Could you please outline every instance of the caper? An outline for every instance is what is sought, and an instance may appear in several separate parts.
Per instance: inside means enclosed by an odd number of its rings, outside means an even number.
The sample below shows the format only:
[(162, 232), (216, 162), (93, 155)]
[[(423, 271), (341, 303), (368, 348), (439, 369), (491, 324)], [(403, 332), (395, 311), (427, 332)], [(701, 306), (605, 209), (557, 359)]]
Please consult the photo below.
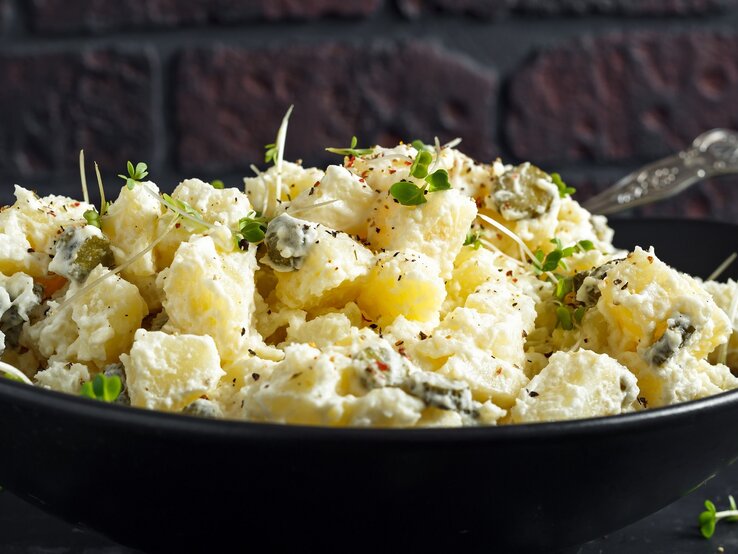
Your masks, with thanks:
[[(550, 176), (539, 168), (526, 162), (509, 170), (494, 180), (492, 198), (497, 209), (504, 219), (511, 221), (536, 218), (541, 216), (548, 212), (553, 202), (555, 195), (552, 189), (553, 185)], [(551, 183), (551, 187), (546, 188), (545, 183)]]

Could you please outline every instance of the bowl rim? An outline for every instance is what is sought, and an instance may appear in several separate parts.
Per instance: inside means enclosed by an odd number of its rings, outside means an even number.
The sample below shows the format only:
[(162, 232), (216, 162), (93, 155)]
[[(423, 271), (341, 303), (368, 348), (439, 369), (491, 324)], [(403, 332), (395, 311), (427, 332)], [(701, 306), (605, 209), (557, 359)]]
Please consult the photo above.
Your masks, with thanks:
[(639, 432), (657, 426), (692, 419), (705, 413), (738, 407), (738, 388), (704, 398), (656, 408), (616, 415), (557, 421), (471, 427), (392, 428), (337, 427), (225, 419), (213, 419), (107, 403), (56, 391), (34, 387), (9, 380), (0, 380), (0, 402), (19, 402), (27, 406), (40, 405), (45, 410), (129, 429), (133, 426), (158, 430), (162, 433), (224, 438), (231, 437), (271, 439), (276, 442), (308, 439), (371, 442), (417, 442), (452, 443), (485, 440), (515, 441), (534, 438), (541, 440), (555, 440), (574, 436), (605, 433), (631, 433), (637, 428)]
[[(128, 428), (134, 425), (164, 432), (203, 438), (223, 438), (236, 437), (280, 441), (304, 440), (308, 437), (323, 441), (460, 443), (484, 440), (514, 441), (535, 438), (539, 440), (556, 440), (568, 437), (603, 433), (632, 433), (636, 428), (640, 430), (697, 417), (704, 413), (735, 407), (738, 403), (738, 388), (700, 399), (623, 414), (557, 421), (471, 427), (375, 428), (293, 424), (225, 419), (212, 419), (108, 403), (15, 382), (9, 379), (0, 379), (0, 402), (19, 402), (28, 407), (36, 405), (62, 414)], [(608, 224), (646, 224), (650, 222), (714, 226), (738, 230), (738, 224), (730, 222), (672, 217), (608, 218)]]

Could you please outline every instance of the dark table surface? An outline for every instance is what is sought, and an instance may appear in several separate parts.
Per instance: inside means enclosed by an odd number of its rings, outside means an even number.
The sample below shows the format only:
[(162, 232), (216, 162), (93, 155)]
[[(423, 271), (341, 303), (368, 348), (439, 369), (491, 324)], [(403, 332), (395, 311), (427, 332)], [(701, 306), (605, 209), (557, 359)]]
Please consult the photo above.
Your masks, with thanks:
[[(698, 514), (702, 511), (705, 498), (716, 502), (718, 510), (728, 508), (728, 494), (733, 493), (738, 498), (738, 464), (724, 470), (693, 493), (643, 520), (608, 536), (600, 538), (572, 551), (581, 554), (607, 554), (616, 553), (639, 554), (687, 554), (738, 553), (738, 523), (723, 522), (718, 524), (716, 532), (712, 539), (706, 540), (699, 535), (696, 524)], [(23, 501), (8, 491), (0, 492), (0, 554), (140, 554), (139, 551), (116, 544), (94, 533), (76, 528)]]

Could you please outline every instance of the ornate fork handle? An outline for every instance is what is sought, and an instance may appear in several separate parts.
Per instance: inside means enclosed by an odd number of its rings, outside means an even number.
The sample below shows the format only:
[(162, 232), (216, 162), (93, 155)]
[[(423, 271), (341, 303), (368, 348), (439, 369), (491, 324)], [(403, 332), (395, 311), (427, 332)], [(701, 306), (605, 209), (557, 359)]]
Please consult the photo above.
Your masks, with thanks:
[(722, 129), (714, 129), (697, 137), (689, 148), (677, 154), (648, 165), (628, 175), (609, 188), (584, 202), (582, 206), (594, 213), (607, 214), (658, 201), (677, 194), (681, 192), (693, 184), (710, 177), (738, 172), (738, 132)]

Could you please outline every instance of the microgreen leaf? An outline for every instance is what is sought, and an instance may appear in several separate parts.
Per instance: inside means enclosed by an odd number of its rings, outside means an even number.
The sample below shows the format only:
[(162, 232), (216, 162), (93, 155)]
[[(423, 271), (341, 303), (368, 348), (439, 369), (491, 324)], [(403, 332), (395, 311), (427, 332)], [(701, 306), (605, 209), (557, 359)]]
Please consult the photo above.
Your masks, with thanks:
[(239, 220), (238, 225), (238, 230), (236, 234), (236, 239), (240, 248), (245, 249), (248, 247), (248, 243), (258, 244), (264, 240), (267, 229), (267, 220), (258, 213), (252, 211), (245, 217)]
[(474, 250), (478, 250), (481, 246), (481, 240), (480, 242), (481, 233), (479, 232), (473, 233), (471, 232), (467, 234), (463, 246), (471, 246)]
[(420, 187), (409, 181), (400, 181), (392, 185), (389, 192), (401, 205), (408, 206), (413, 206), (422, 204), (427, 202), (425, 195), (425, 189)]
[(557, 320), (561, 327), (565, 330), (573, 330), (572, 312), (566, 307), (562, 306), (557, 306), (556, 311)]
[(426, 178), (428, 175), (429, 168), (433, 160), (433, 156), (430, 151), (422, 150), (416, 156), (410, 169), (410, 175), (417, 178), (422, 179)]
[(225, 187), (224, 182), (221, 180), (215, 180), (211, 182), (211, 186), (215, 189), (224, 189)]
[(451, 188), (448, 172), (444, 169), (439, 169), (426, 177), (425, 181), (429, 183), (429, 187), (428, 188), (429, 192), (435, 192), (439, 191), (448, 190)]
[(431, 152), (434, 150), (433, 147), (424, 143), (420, 140), (416, 139), (411, 142), (411, 145), (419, 152), (425, 150)]
[(203, 218), (202, 214), (185, 201), (174, 198), (168, 194), (164, 193), (161, 197), (163, 204), (177, 213), (178, 211), (184, 213), (190, 217), (188, 218), (183, 218), (183, 222), (186, 228), (193, 232), (201, 231), (209, 227)]
[(85, 211), (83, 214), (83, 216), (87, 222), (87, 224), (101, 229), (100, 217), (101, 217), (97, 210), (93, 208), (93, 209)]
[(565, 198), (563, 197), (569, 196), (575, 193), (576, 189), (572, 187), (567, 186), (565, 182), (562, 179), (559, 173), (553, 173), (550, 175), (553, 182), (557, 187), (559, 192), (560, 197)]
[(583, 251), (590, 251), (594, 249), (595, 247), (592, 241), (588, 240), (582, 240), (577, 243), (577, 246)]
[(582, 320), (585, 314), (586, 310), (585, 306), (578, 306), (574, 311), (574, 318), (577, 323), (581, 323)]
[(275, 143), (265, 144), (265, 160), (264, 158), (265, 163), (273, 163), (276, 157), (278, 150)]
[(110, 403), (116, 401), (122, 390), (122, 383), (120, 378), (116, 375), (108, 377), (103, 374), (98, 374), (92, 381), (88, 381), (83, 384), (80, 393), (81, 396)]
[(137, 163), (135, 167), (131, 161), (127, 161), (127, 167), (128, 175), (118, 174), (119, 177), (126, 181), (126, 186), (132, 190), (135, 186), (138, 183), (148, 176), (148, 165), (142, 162)]
[(326, 148), (326, 151), (344, 156), (353, 157), (358, 157), (365, 156), (371, 154), (374, 150), (374, 148), (356, 148), (358, 141), (357, 136), (352, 136), (349, 148)]

